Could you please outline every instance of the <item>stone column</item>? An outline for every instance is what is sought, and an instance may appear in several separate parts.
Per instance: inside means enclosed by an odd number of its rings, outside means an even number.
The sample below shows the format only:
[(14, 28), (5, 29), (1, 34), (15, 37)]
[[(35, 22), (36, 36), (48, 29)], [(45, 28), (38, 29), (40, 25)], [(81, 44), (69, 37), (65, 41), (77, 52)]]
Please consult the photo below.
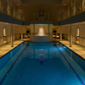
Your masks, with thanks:
[(62, 41), (62, 29), (60, 24), (60, 41)]
[[(72, 47), (72, 34), (71, 23), (70, 24), (70, 30), (69, 41), (69, 46)], [(70, 18), (71, 16), (71, 8), (72, 0), (70, 0)]]
[(0, 9), (1, 11), (1, 7), (2, 5), (1, 0), (0, 1)]
[(11, 24), (11, 47), (13, 47), (13, 24)]
[(82, 12), (85, 11), (85, 0), (82, 0)]
[(35, 24), (33, 24), (34, 28), (34, 36), (35, 34)]
[(82, 0), (81, 1), (81, 14), (82, 12)]
[[(13, 47), (13, 24), (11, 24), (11, 47)], [(13, 15), (13, 0), (12, 1), (12, 17)]]
[(21, 27), (21, 41), (23, 41), (23, 24)]
[(71, 24), (70, 25), (70, 31), (69, 42), (69, 46), (72, 47), (72, 35)]
[(49, 34), (49, 30), (50, 24), (48, 24), (48, 36)]
[[(23, 23), (21, 26), (21, 41), (23, 41)], [(23, 10), (22, 11), (22, 15), (21, 18), (23, 22)], [(23, 5), (22, 4), (22, 9), (23, 9)]]

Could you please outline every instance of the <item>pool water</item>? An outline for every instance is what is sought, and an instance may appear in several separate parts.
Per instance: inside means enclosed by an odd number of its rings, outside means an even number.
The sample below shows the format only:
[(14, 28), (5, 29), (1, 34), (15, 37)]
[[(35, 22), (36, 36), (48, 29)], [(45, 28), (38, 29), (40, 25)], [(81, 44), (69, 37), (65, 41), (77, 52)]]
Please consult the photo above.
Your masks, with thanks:
[(84, 60), (79, 56), (63, 45), (59, 42), (41, 43), (24, 42), (16, 48), (0, 59), (0, 85), (85, 85), (85, 60)]

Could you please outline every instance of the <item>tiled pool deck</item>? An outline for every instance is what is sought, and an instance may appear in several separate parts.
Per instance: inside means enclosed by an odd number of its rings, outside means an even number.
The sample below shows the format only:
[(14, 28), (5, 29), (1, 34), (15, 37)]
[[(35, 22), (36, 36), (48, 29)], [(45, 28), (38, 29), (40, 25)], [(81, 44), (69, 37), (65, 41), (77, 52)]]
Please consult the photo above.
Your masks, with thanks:
[(74, 43), (72, 43), (72, 47), (69, 47), (69, 41), (68, 41), (62, 40), (64, 41), (60, 41), (60, 42), (73, 51), (84, 59), (85, 59), (85, 47), (79, 45)]
[[(73, 51), (79, 55), (84, 59), (85, 59), (85, 48), (79, 45), (73, 43), (71, 48), (70, 46), (69, 48), (69, 41), (63, 40), (61, 41), (60, 42)], [(0, 46), (0, 59), (2, 57), (10, 51), (16, 47), (24, 41), (29, 41), (31, 40), (24, 39), (23, 41), (19, 40), (14, 41), (14, 47), (12, 47), (11, 48), (10, 43), (6, 44), (2, 46)], [(60, 41), (58, 40), (53, 40), (56, 41)]]
[(24, 41), (19, 40), (15, 40), (17, 41), (14, 41), (14, 45), (15, 46), (11, 47), (11, 43), (10, 43), (0, 46), (0, 59), (2, 57), (10, 51), (16, 47)]

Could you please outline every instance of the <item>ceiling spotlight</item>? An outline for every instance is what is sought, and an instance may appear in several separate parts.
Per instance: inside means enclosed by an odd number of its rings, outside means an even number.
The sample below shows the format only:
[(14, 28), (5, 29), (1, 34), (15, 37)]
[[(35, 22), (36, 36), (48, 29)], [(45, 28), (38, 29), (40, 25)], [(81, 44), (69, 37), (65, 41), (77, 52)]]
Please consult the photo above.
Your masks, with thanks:
[(66, 5), (65, 3), (64, 5)]

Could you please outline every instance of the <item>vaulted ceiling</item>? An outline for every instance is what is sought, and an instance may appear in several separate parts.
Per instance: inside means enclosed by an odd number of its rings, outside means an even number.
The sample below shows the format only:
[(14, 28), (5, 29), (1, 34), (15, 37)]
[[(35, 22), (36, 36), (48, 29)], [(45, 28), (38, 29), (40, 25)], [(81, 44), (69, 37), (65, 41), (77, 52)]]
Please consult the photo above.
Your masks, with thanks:
[[(60, 19), (60, 11), (63, 10), (67, 9), (68, 5), (69, 7), (70, 1), (71, 0), (13, 0), (14, 4), (15, 4), (17, 9), (23, 9), (23, 14), (25, 21), (33, 21), (34, 17), (34, 15), (38, 14), (40, 10), (44, 10), (45, 13), (50, 15), (54, 16), (54, 20), (52, 21), (59, 21)], [(77, 0), (72, 0), (75, 1)]]

